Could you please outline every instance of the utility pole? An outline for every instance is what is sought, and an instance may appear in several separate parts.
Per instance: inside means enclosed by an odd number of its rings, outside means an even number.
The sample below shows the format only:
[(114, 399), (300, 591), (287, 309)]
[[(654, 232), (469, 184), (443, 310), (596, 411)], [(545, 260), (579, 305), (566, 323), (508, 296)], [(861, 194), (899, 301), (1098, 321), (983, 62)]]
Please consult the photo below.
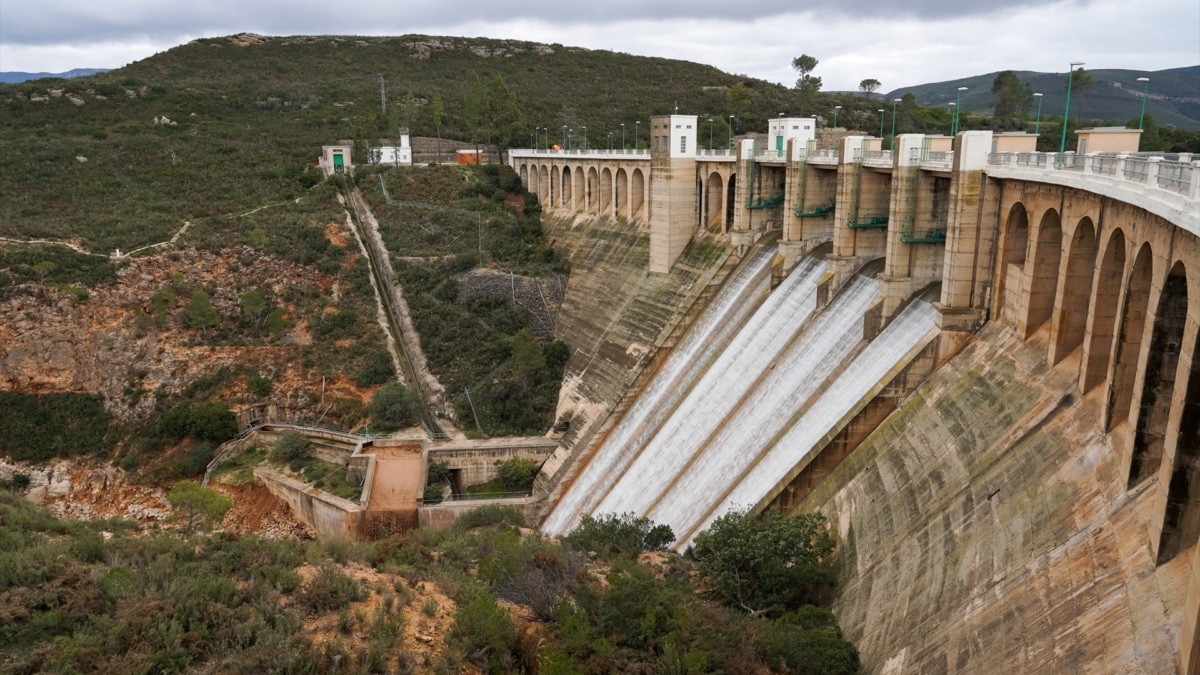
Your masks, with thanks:
[(379, 79), (381, 94), (381, 102), (382, 114), (386, 116), (386, 107), (385, 84), (385, 79), (383, 73), (379, 74)]

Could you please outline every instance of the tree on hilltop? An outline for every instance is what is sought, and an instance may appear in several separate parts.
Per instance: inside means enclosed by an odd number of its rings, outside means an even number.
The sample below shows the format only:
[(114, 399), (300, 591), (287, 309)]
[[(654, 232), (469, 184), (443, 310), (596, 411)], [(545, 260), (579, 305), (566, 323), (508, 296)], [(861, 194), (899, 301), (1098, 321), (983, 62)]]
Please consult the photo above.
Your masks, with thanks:
[(880, 88), (881, 84), (879, 80), (872, 78), (862, 79), (859, 85), (859, 88), (866, 98), (871, 98), (871, 95)]
[(811, 102), (814, 95), (820, 91), (822, 84), (822, 79), (811, 74), (815, 69), (819, 62), (816, 58), (806, 54), (792, 59), (792, 67), (800, 74), (796, 82), (795, 89), (799, 92), (803, 107), (807, 108)]
[(1006, 70), (998, 73), (992, 83), (991, 92), (993, 96), (992, 108), (996, 117), (1010, 117), (1027, 114), (1033, 98), (1032, 84), (1026, 82), (1022, 82), (1013, 70)]

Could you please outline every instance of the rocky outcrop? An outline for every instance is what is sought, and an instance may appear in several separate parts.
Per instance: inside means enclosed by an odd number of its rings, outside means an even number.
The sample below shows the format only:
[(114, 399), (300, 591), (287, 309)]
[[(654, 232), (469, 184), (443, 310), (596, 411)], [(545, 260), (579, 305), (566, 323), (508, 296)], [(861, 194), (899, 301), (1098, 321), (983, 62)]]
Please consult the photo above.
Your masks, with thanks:
[[(29, 288), (0, 302), (0, 389), (35, 394), (66, 391), (102, 394), (111, 413), (123, 419), (133, 419), (153, 409), (157, 397), (178, 393), (198, 377), (242, 359), (271, 362), (268, 354), (280, 346), (214, 347), (197, 344), (195, 332), (184, 325), (189, 293), (198, 283), (208, 289), (214, 309), (224, 317), (235, 317), (240, 311), (239, 293), (253, 287), (278, 300), (296, 288), (310, 288), (328, 282), (313, 270), (242, 247), (218, 254), (192, 250), (132, 259), (118, 270), (118, 282), (95, 287), (81, 300), (52, 288)], [(177, 296), (162, 324), (148, 321), (154, 314), (153, 295), (169, 288)], [(303, 331), (296, 331), (289, 341), (303, 341)]]

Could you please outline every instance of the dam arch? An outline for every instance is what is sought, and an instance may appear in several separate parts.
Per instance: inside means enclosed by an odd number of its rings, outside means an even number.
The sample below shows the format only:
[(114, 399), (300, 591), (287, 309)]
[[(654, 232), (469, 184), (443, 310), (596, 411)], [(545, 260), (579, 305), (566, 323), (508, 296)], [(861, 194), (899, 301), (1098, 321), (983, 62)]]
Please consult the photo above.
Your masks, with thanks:
[(1050, 364), (1056, 364), (1082, 345), (1087, 322), (1096, 260), (1097, 244), (1095, 230), (1090, 217), (1084, 217), (1076, 225), (1066, 256), (1065, 272), (1052, 326)]
[(705, 216), (704, 224), (706, 228), (718, 227), (724, 230), (724, 182), (720, 173), (712, 172), (708, 177), (706, 183)]
[(1184, 402), (1169, 479), (1166, 502), (1159, 539), (1158, 564), (1168, 562), (1181, 552), (1194, 546), (1200, 538), (1200, 331), (1197, 331), (1190, 354), (1190, 367), (1187, 374), (1187, 382), (1183, 388)]
[(644, 215), (643, 211), (645, 203), (645, 178), (644, 174), (640, 168), (635, 168), (631, 174), (630, 203), (630, 219), (638, 218)]
[(1183, 335), (1187, 317), (1188, 295), (1186, 269), (1181, 261), (1174, 264), (1167, 278), (1157, 304), (1143, 378), (1136, 428), (1131, 456), (1128, 485), (1131, 489), (1157, 473), (1164, 455), (1167, 425), (1174, 393)]
[(1120, 422), (1128, 419), (1133, 396), (1134, 383), (1142, 345), (1146, 313), (1148, 309), (1153, 263), (1153, 256), (1150, 244), (1144, 243), (1139, 249), (1126, 283), (1116, 356), (1112, 375), (1110, 379), (1109, 414), (1105, 424), (1106, 430), (1110, 431)]
[(628, 174), (625, 168), (621, 167), (616, 171), (615, 186), (615, 217), (619, 218), (624, 217), (632, 217), (628, 211), (629, 201), (629, 179)]
[(560, 195), (561, 203), (558, 205), (562, 208), (573, 209), (572, 171), (570, 167), (563, 167), (561, 175), (561, 182)]
[(1127, 256), (1127, 244), (1123, 231), (1118, 227), (1109, 235), (1094, 283), (1093, 302), (1089, 312), (1090, 338), (1086, 344), (1082, 362), (1083, 371), (1080, 391), (1086, 393), (1107, 379), (1114, 345), (1114, 336)]
[(582, 166), (576, 165), (574, 173), (574, 200), (572, 208), (575, 212), (583, 212), (586, 208), (586, 203), (587, 193), (585, 181), (585, 174)]
[(606, 166), (600, 174), (598, 214), (603, 215), (616, 215), (610, 211), (612, 204), (612, 197), (614, 190), (614, 183), (612, 171)]
[(1028, 215), (1023, 203), (1017, 201), (1010, 209), (1004, 224), (1001, 262), (999, 271), (997, 275), (999, 287), (996, 296), (996, 305), (995, 315), (1006, 318), (1015, 325), (1018, 320), (1018, 295), (1022, 286), (1029, 236)]
[(1059, 272), (1062, 255), (1062, 231), (1059, 213), (1054, 209), (1048, 209), (1042, 216), (1037, 229), (1037, 235), (1032, 254), (1032, 269), (1027, 271), (1028, 285), (1028, 304), (1026, 317), (1022, 331), (1023, 336), (1027, 339), (1051, 319), (1056, 300)]

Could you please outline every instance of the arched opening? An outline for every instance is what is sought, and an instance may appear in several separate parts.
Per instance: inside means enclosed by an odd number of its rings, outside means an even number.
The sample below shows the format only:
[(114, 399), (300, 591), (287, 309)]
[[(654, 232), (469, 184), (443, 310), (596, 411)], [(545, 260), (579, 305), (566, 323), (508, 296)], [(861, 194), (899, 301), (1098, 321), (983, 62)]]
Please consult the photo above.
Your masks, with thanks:
[(616, 173), (615, 208), (615, 215), (618, 217), (629, 217), (628, 207), (629, 203), (629, 182), (628, 175), (624, 168), (619, 168)]
[(587, 174), (585, 211), (590, 214), (594, 214), (598, 212), (598, 186), (599, 180), (597, 171), (595, 167), (588, 168)]
[(586, 203), (585, 174), (582, 167), (576, 167), (574, 174), (574, 197), (573, 210), (577, 212), (584, 210)]
[(1148, 306), (1152, 269), (1152, 254), (1149, 244), (1143, 244), (1136, 256), (1126, 289), (1124, 307), (1121, 314), (1116, 361), (1110, 389), (1109, 419), (1105, 429), (1110, 430), (1119, 422), (1128, 419), (1132, 398), (1136, 370), (1140, 354)]
[(569, 209), (573, 207), (572, 177), (572, 173), (570, 167), (564, 167), (562, 171), (561, 199), (560, 208)]
[(1194, 545), (1200, 538), (1200, 353), (1200, 332), (1189, 355), (1191, 362), (1187, 377), (1184, 404), (1177, 439), (1158, 551), (1158, 563), (1165, 563), (1182, 551)]
[(600, 175), (599, 202), (599, 213), (603, 215), (611, 215), (610, 208), (612, 203), (613, 185), (613, 179), (611, 170), (606, 167)]
[(1173, 267), (1158, 302), (1144, 375), (1128, 483), (1130, 488), (1158, 472), (1163, 457), (1168, 417), (1172, 401), (1183, 334), (1187, 316), (1187, 278), (1181, 261)]
[(543, 166), (539, 171), (540, 184), (539, 191), (539, 196), (543, 202), (549, 203), (547, 199), (550, 193), (550, 171), (548, 167)]
[(734, 214), (736, 190), (736, 184), (737, 176), (734, 174), (729, 177), (728, 186), (726, 191), (724, 231), (731, 229), (734, 221)]
[(545, 203), (552, 206), (557, 203), (556, 199), (560, 190), (559, 185), (561, 177), (561, 173), (552, 166), (545, 169), (549, 176), (549, 191), (546, 197)]
[(1018, 299), (1023, 277), (1028, 244), (1028, 216), (1023, 204), (1017, 202), (1011, 209), (1004, 227), (1004, 241), (1001, 259), (999, 279), (1001, 286), (998, 290), (996, 315), (1005, 318), (1013, 324), (1018, 322)]
[(1094, 226), (1089, 218), (1084, 218), (1077, 224), (1067, 255), (1063, 293), (1056, 309), (1057, 318), (1050, 356), (1050, 364), (1056, 364), (1082, 344), (1085, 332), (1095, 267), (1097, 245)]
[(723, 228), (724, 220), (724, 202), (723, 198), (724, 188), (722, 177), (719, 173), (713, 172), (708, 178), (706, 192), (706, 203), (705, 226), (711, 229), (715, 226)]
[(645, 183), (644, 176), (641, 169), (634, 169), (631, 175), (630, 202), (630, 219), (641, 217), (645, 200)]
[(1123, 233), (1117, 229), (1110, 237), (1095, 282), (1094, 303), (1092, 322), (1091, 338), (1085, 349), (1083, 381), (1081, 391), (1085, 393), (1106, 379), (1112, 354), (1113, 342), (1117, 311), (1126, 259), (1126, 243)]
[(539, 171), (538, 166), (534, 165), (530, 166), (529, 173), (530, 182), (527, 189), (541, 198), (540, 187), (541, 189), (541, 183), (539, 175)]
[(1027, 339), (1050, 319), (1055, 304), (1059, 269), (1062, 255), (1062, 232), (1058, 213), (1052, 209), (1044, 214), (1039, 225), (1037, 239), (1033, 252), (1033, 265), (1029, 288), (1028, 312), (1023, 334)]
[(527, 191), (532, 191), (532, 186), (529, 180), (529, 176), (528, 165), (522, 163), (520, 170), (520, 176), (521, 182), (524, 187)]

